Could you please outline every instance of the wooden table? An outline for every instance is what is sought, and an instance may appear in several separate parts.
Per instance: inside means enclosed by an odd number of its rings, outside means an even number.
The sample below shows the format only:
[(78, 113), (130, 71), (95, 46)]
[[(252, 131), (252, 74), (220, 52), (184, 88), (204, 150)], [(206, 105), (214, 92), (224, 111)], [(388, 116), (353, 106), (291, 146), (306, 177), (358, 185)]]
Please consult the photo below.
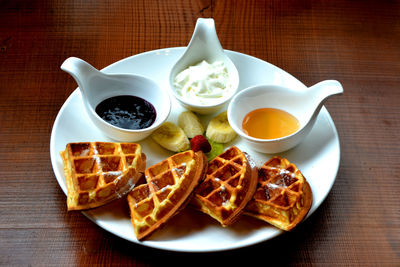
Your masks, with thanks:
[[(0, 2), (0, 266), (53, 265), (111, 265), (154, 266), (179, 263), (188, 266), (195, 263), (229, 266), (233, 263), (250, 264), (256, 261), (268, 266), (279, 265), (400, 266), (400, 162), (400, 19), (400, 1), (260, 1), (209, 1), (203, 0), (181, 1), (130, 1), (126, 0), (104, 1), (25, 1), (17, 0)], [(123, 58), (154, 49), (183, 46), (188, 42), (198, 17), (213, 17), (223, 48), (258, 57), (285, 70), (309, 86), (326, 79), (335, 79), (341, 82), (345, 91), (344, 95), (330, 99), (326, 104), (339, 132), (341, 147), (341, 164), (333, 189), (320, 207), (311, 217), (292, 232), (261, 244), (226, 252), (200, 254), (169, 252), (148, 248), (125, 241), (101, 229), (80, 213), (66, 211), (66, 198), (55, 178), (50, 161), (49, 150), (50, 133), (56, 116), (61, 106), (77, 86), (70, 76), (60, 70), (59, 66), (67, 57), (76, 56), (84, 59), (100, 69)]]

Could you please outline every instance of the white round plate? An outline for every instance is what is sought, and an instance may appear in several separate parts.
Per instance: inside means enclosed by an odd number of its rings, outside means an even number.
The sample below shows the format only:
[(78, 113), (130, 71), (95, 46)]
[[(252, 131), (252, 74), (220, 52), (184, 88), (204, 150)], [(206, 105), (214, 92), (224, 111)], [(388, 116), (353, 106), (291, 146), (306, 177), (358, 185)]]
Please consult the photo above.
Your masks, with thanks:
[[(155, 248), (175, 251), (196, 252), (202, 252), (226, 250), (247, 246), (271, 239), (283, 232), (266, 223), (243, 215), (233, 226), (223, 228), (213, 218), (187, 207), (175, 216), (162, 228), (157, 231), (147, 240), (139, 242), (136, 238), (130, 220), (129, 210), (125, 199), (121, 199), (104, 206), (84, 212), (87, 217), (102, 228), (120, 237), (135, 243)], [(340, 158), (340, 147), (338, 135), (334, 124), (327, 110), (323, 106), (313, 129), (303, 143), (295, 148), (284, 153), (279, 154), (297, 165), (307, 179), (313, 191), (313, 203), (308, 216), (312, 214), (322, 203), (333, 186), (339, 166)], [(69, 97), (60, 110), (53, 126), (50, 143), (50, 154), (54, 173), (61, 188), (66, 195), (66, 184), (63, 169), (63, 165), (59, 152), (64, 150), (67, 143), (72, 142), (95, 141), (112, 141), (98, 130), (85, 113), (79, 89), (76, 89)], [(102, 70), (107, 73), (131, 73), (146, 76), (158, 82), (161, 87), (168, 91), (169, 84), (168, 79), (170, 69), (183, 53), (185, 48), (170, 48), (146, 52), (119, 61)], [(259, 59), (241, 53), (226, 51), (238, 68), (240, 79), (239, 90), (258, 84), (270, 84), (296, 88), (300, 90), (306, 89), (305, 85), (289, 74), (275, 66)], [(166, 158), (172, 154), (153, 142), (151, 137), (139, 142), (147, 158), (147, 166), (151, 166)], [(259, 167), (273, 155), (259, 153), (248, 149), (239, 137), (225, 147), (236, 145), (243, 151), (247, 152), (255, 163)], [(172, 96), (172, 109), (168, 121), (176, 122), (178, 115), (184, 110)], [(210, 116), (200, 118), (206, 124)]]

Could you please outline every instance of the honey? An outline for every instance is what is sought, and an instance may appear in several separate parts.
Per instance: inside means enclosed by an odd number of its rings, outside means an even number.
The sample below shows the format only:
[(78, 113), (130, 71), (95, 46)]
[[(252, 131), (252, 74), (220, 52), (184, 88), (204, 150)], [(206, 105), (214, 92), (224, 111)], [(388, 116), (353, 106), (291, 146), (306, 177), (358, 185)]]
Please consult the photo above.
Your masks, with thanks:
[(294, 116), (287, 112), (279, 109), (271, 108), (261, 108), (252, 111), (247, 114), (244, 118), (242, 125), (243, 131), (248, 135), (255, 138), (264, 139), (274, 139), (284, 137), (289, 135), (295, 132), (300, 128), (300, 124), (298, 120)]

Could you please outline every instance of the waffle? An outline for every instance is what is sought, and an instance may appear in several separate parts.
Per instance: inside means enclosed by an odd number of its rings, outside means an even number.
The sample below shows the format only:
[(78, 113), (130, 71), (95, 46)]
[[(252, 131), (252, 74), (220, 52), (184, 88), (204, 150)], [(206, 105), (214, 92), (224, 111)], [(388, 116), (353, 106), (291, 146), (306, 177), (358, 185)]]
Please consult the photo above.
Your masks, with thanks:
[(143, 174), (146, 162), (146, 157), (141, 151), (140, 144), (130, 143), (90, 142), (82, 142), (80, 143), (71, 143), (67, 144), (66, 149), (60, 153), (63, 160), (68, 193), (67, 200), (68, 210), (82, 210), (97, 207), (105, 204), (128, 193), (134, 186)]
[(191, 204), (196, 208), (209, 215), (221, 223), (224, 227), (230, 225), (235, 222), (238, 217), (242, 212), (244, 208), (255, 192), (257, 184), (257, 169), (250, 164), (244, 153), (234, 146), (233, 146), (209, 162), (206, 176), (204, 180), (195, 191)]
[(258, 186), (253, 198), (245, 209), (245, 213), (252, 216), (267, 222), (283, 230), (289, 231), (295, 227), (307, 214), (312, 204), (312, 192), (310, 187), (303, 175), (297, 167), (286, 159), (277, 156), (266, 162), (259, 170)]
[(146, 183), (137, 186), (129, 193), (127, 197), (131, 215), (131, 219), (137, 239), (141, 240), (149, 236), (187, 204), (187, 201), (192, 194), (193, 190), (204, 176), (207, 166), (207, 159), (204, 153), (200, 151), (196, 152), (189, 150), (174, 155), (153, 166), (148, 168), (145, 172)]

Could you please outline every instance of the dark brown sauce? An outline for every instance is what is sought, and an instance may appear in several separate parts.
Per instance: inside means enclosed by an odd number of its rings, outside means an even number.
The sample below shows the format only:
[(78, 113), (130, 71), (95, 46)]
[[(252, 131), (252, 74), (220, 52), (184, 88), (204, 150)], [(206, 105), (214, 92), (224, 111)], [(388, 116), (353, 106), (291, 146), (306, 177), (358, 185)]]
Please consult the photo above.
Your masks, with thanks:
[(149, 102), (139, 97), (130, 95), (122, 95), (118, 96), (115, 96), (104, 100), (96, 106), (96, 112), (102, 119), (111, 124), (118, 127), (126, 129), (143, 129), (151, 126), (154, 122), (156, 118), (156, 111), (153, 105)]

